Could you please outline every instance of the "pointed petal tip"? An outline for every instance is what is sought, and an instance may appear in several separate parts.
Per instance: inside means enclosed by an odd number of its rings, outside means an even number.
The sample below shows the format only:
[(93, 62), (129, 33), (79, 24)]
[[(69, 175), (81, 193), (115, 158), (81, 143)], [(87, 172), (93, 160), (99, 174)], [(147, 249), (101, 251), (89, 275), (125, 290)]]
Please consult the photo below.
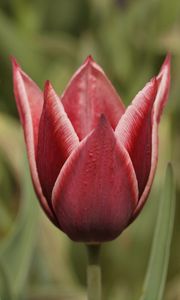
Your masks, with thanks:
[(156, 76), (155, 76), (151, 78), (150, 83), (152, 86), (156, 86), (157, 84), (157, 80)]
[(168, 63), (170, 63), (172, 58), (172, 54), (169, 52), (168, 52), (165, 58), (165, 62)]
[(50, 80), (46, 80), (44, 86), (44, 90), (47, 91), (52, 87)]
[(94, 61), (93, 57), (91, 56), (93, 55), (88, 55), (84, 62), (84, 64), (88, 64), (86, 65), (93, 63)]
[(22, 69), (21, 68), (15, 57), (11, 56), (10, 57), (10, 58), (14, 72), (16, 70)]
[(52, 91), (54, 91), (53, 87), (50, 81), (51, 80), (46, 80), (45, 84), (44, 85), (44, 99), (45, 101), (50, 98), (50, 95)]
[(52, 82), (51, 84), (50, 80), (46, 80), (44, 87), (44, 104), (46, 105), (50, 105), (57, 103), (55, 104), (59, 103), (59, 105), (61, 105), (59, 99), (58, 94), (57, 96), (56, 92), (53, 87)]
[(158, 85), (158, 81), (156, 76), (154, 76), (151, 80), (152, 85), (154, 89), (154, 91), (156, 91), (157, 93)]
[(151, 99), (152, 95), (156, 96), (155, 95), (155, 94), (158, 88), (158, 81), (155, 75), (154, 77), (152, 77), (150, 81), (147, 83), (146, 84), (144, 88), (138, 92), (138, 93), (132, 102), (134, 103), (135, 100), (135, 102), (139, 101), (135, 99), (139, 99), (140, 95), (144, 97), (145, 93), (147, 96), (148, 94)]
[(171, 62), (171, 58), (172, 56), (170, 52), (168, 52), (163, 63), (161, 70), (162, 70), (166, 67), (168, 67), (169, 70), (170, 68)]

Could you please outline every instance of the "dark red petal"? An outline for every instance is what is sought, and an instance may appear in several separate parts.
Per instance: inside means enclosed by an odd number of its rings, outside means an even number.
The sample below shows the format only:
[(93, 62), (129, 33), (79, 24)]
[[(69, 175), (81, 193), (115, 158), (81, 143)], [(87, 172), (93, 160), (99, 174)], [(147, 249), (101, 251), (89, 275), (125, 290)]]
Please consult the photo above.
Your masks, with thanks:
[(159, 74), (156, 79), (147, 84), (145, 88), (136, 96), (131, 105), (130, 105), (121, 119), (116, 129), (116, 134), (127, 150), (132, 160), (135, 170), (138, 182), (140, 199), (133, 215), (131, 221), (136, 217), (142, 208), (146, 200), (151, 187), (155, 172), (157, 163), (158, 151), (158, 125), (163, 108), (166, 102), (169, 91), (170, 81), (170, 57), (167, 56)]
[(170, 85), (170, 68), (171, 56), (172, 55), (168, 54), (165, 59), (165, 60), (157, 77), (158, 87), (158, 92), (156, 97), (155, 106), (154, 111), (155, 109), (155, 116), (157, 120), (158, 124), (159, 123), (162, 112), (165, 105), (167, 101), (169, 93)]
[(153, 110), (152, 121), (152, 148), (151, 163), (151, 167), (149, 177), (147, 183), (136, 208), (132, 217), (131, 222), (135, 219), (143, 207), (144, 205), (150, 190), (152, 184), (156, 169), (158, 156), (158, 122), (159, 124), (161, 114), (165, 104), (167, 102), (170, 86), (170, 62), (171, 58), (168, 54), (163, 64), (160, 72), (157, 77), (158, 85), (158, 89), (157, 93)]
[(120, 145), (116, 139), (113, 131), (106, 119), (102, 116), (96, 129), (85, 139), (81, 142), (79, 147), (72, 153), (62, 169), (54, 187), (52, 195), (52, 201), (55, 213), (60, 223), (62, 229), (71, 239), (86, 242), (101, 242), (111, 240), (118, 236), (128, 223), (132, 213), (137, 204), (138, 196), (137, 182), (132, 163), (126, 150)]
[(111, 83), (106, 76), (102, 69), (95, 63), (91, 57), (88, 57), (84, 63), (73, 76), (69, 84), (62, 97), (62, 102), (65, 108), (65, 110), (73, 125), (77, 134), (81, 140), (88, 134), (97, 126), (99, 118), (102, 113), (106, 116), (110, 123), (113, 128), (115, 128), (120, 118), (125, 111), (124, 106), (120, 98)]
[(54, 90), (49, 82), (47, 82), (45, 88), (44, 99), (44, 103), (43, 110), (40, 122), (39, 131), (38, 145), (37, 158), (37, 166), (39, 177), (43, 192), (49, 203), (51, 202), (51, 195), (54, 184), (61, 169), (64, 163), (73, 150), (79, 145), (79, 141), (77, 136), (72, 125), (65, 112), (63, 106), (60, 101)]
[[(34, 146), (36, 152), (37, 145), (38, 133), (39, 123), (42, 111), (43, 105), (43, 96), (42, 92), (33, 80), (24, 72), (22, 70), (18, 64), (17, 63), (15, 59), (12, 60), (13, 65), (14, 85), (14, 92), (17, 105), (21, 121), (23, 128), (25, 127), (26, 123), (26, 114), (29, 111), (32, 122), (33, 130)], [(26, 139), (26, 134), (25, 137)]]
[(155, 79), (153, 79), (147, 84), (143, 90), (139, 92), (135, 98), (132, 103), (127, 109), (125, 113), (122, 117), (117, 127), (115, 132), (120, 141), (124, 146), (127, 150), (131, 158), (136, 174), (138, 183), (139, 191), (139, 197), (142, 195), (148, 179), (151, 166), (152, 137), (152, 114), (153, 106), (155, 99), (157, 91), (157, 83)]
[(56, 224), (56, 221), (54, 216), (50, 209), (44, 196), (43, 195), (37, 171), (36, 163), (35, 159), (35, 155), (37, 144), (37, 139), (39, 124), (40, 117), (42, 112), (43, 98), (42, 93), (35, 83), (24, 73), (14, 59), (12, 60), (13, 66), (13, 71), (14, 91), (16, 102), (18, 109), (22, 125), (23, 126), (27, 149), (29, 162), (30, 166), (31, 174), (34, 186), (39, 199), (42, 206), (49, 218)]

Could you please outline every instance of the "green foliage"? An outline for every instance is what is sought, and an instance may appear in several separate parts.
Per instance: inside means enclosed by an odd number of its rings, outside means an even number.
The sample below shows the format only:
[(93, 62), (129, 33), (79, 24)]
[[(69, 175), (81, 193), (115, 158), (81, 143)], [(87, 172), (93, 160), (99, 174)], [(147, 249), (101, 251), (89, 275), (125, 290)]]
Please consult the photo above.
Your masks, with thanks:
[(162, 300), (167, 272), (170, 253), (170, 248), (172, 237), (174, 220), (175, 210), (175, 189), (173, 173), (172, 166), (169, 164), (167, 168), (165, 181), (161, 195), (161, 199), (159, 207), (159, 211), (156, 225), (151, 255), (148, 268), (144, 286), (143, 293), (141, 300)]
[[(18, 299), (23, 292), (30, 264), (32, 259), (32, 255), (36, 239), (37, 215), (37, 211), (36, 202), (33, 201), (34, 196), (34, 192), (32, 187), (29, 183), (28, 167), (24, 157), (19, 160), (19, 165), (17, 165), (15, 157), (10, 166), (16, 173), (16, 182), (21, 187), (19, 203), (16, 203), (18, 207), (16, 207), (16, 215), (13, 223), (7, 232), (7, 236), (2, 239), (0, 246), (0, 273), (1, 277), (0, 294), (2, 300), (11, 299)], [(22, 145), (14, 143), (11, 145), (14, 136), (19, 136), (20, 132), (19, 127), (15, 122), (8, 118), (7, 119), (1, 115), (1, 120), (0, 124), (1, 132), (0, 136), (1, 146), (4, 140), (3, 148), (2, 146), (0, 151), (4, 151), (7, 159), (10, 155), (12, 160), (12, 146), (15, 154), (20, 155), (19, 151), (25, 154), (24, 148)], [(13, 192), (11, 196), (14, 201), (17, 201)], [(4, 199), (4, 201), (8, 201), (8, 199)], [(10, 163), (10, 159), (7, 161)], [(16, 148), (17, 145), (18, 151)], [(8, 215), (7, 210), (6, 213)]]
[(10, 282), (9, 277), (6, 271), (5, 272), (5, 268), (2, 261), (0, 263), (0, 299), (3, 300), (13, 300), (12, 292)]

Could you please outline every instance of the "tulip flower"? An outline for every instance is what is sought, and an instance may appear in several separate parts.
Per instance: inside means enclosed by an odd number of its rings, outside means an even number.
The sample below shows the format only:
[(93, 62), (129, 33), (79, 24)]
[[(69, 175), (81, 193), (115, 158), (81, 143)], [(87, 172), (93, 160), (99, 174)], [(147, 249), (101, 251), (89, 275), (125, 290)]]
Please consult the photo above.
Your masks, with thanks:
[(158, 154), (158, 126), (162, 112), (168, 96), (170, 81), (170, 58), (168, 54), (158, 75), (148, 82), (145, 86), (135, 97), (130, 105), (126, 108), (102, 68), (89, 56), (73, 76), (63, 94), (59, 97), (54, 90), (51, 84), (47, 80), (43, 93), (38, 87), (13, 59), (14, 93), (24, 133), (33, 184), (41, 205), (50, 220), (73, 240), (88, 243), (99, 243), (115, 239), (138, 215), (145, 203), (151, 188), (156, 169)]

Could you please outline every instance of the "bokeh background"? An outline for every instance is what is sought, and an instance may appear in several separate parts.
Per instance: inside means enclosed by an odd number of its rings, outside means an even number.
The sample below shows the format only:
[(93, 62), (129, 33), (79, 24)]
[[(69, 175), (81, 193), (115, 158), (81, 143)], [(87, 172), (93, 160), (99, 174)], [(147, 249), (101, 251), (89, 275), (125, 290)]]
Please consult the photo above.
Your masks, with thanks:
[(164, 300), (180, 300), (180, 224), (179, 220), (180, 212), (180, 205), (178, 200), (180, 192), (180, 157), (179, 153), (180, 143), (180, 98), (180, 0), (135, 0), (12, 0), (0, 0), (0, 287), (2, 300), (10, 300), (12, 294), (16, 294), (16, 299), (41, 300), (74, 299), (85, 299), (86, 255), (84, 245), (72, 242), (49, 222), (40, 209), (32, 188), (26, 157), (23, 136), (18, 117), (13, 94), (10, 55), (15, 56), (22, 67), (42, 88), (45, 80), (50, 79), (57, 91), (60, 95), (73, 73), (89, 54), (101, 65), (127, 105), (134, 96), (159, 69), (167, 52), (172, 53), (172, 81), (169, 102), (165, 110), (160, 127), (160, 148), (158, 170), (149, 200), (139, 218), (116, 240), (103, 246), (101, 256), (104, 299), (123, 299), (132, 300), (139, 299), (148, 261), (157, 212), (160, 192), (162, 188), (166, 164), (169, 160), (173, 161), (177, 182), (177, 201), (175, 227), (173, 237), (167, 284)]

